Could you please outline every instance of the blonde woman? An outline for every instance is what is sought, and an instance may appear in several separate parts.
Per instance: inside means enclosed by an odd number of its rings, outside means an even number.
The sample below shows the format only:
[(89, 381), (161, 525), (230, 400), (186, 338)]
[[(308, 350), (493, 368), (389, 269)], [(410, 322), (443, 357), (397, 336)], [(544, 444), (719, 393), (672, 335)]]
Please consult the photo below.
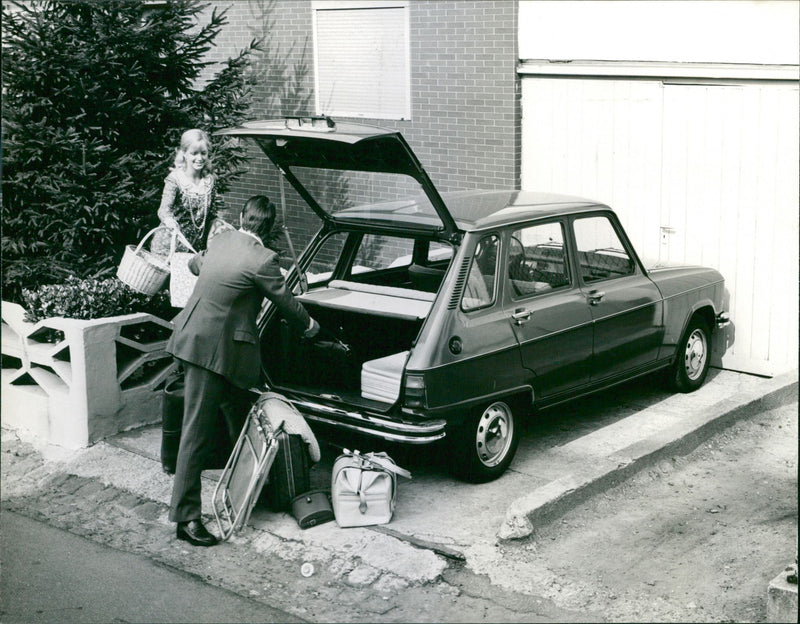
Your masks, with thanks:
[(150, 250), (164, 256), (169, 255), (172, 232), (178, 230), (198, 252), (206, 247), (208, 235), (213, 226), (216, 233), (221, 227), (216, 215), (216, 177), (214, 173), (210, 150), (211, 146), (207, 133), (198, 129), (191, 129), (183, 133), (175, 158), (174, 167), (166, 177), (158, 214), (161, 224), (170, 230), (160, 229), (154, 235)]

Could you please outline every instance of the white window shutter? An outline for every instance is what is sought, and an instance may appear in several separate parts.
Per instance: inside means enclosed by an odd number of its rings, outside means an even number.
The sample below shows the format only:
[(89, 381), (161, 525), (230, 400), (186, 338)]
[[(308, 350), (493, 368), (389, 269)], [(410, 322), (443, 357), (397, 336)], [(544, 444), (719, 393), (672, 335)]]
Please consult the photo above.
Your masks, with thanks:
[(408, 119), (410, 115), (407, 9), (401, 6), (374, 8), (316, 8), (315, 14), (316, 106), (318, 114), (385, 119)]

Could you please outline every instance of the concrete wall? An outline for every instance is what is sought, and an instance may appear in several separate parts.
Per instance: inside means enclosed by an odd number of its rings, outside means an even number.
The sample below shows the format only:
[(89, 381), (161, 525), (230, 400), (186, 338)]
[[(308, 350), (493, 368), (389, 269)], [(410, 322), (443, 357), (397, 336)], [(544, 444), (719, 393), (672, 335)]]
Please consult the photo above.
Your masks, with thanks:
[(520, 39), (520, 58), (525, 59), (679, 62), (728, 64), (797, 64), (800, 46), (800, 6), (797, 2), (752, 0), (659, 0), (595, 0), (588, 2), (581, 0), (540, 1), (524, 0), (520, 3), (520, 19), (523, 29)]
[(124, 430), (160, 421), (162, 400), (161, 386), (174, 368), (173, 358), (163, 350), (172, 328), (169, 322), (142, 313), (92, 320), (53, 318), (31, 323), (24, 321), (24, 309), (15, 303), (2, 302), (2, 417), (4, 427), (27, 431), (42, 443), (71, 448), (81, 448)]
[(569, 193), (608, 203), (616, 210), (641, 257), (715, 267), (724, 275), (732, 324), (726, 334), (722, 367), (762, 375), (775, 375), (797, 368), (798, 336), (798, 158), (799, 132), (798, 3), (778, 2), (525, 2), (520, 9), (520, 69), (524, 109), (522, 120), (522, 188)]

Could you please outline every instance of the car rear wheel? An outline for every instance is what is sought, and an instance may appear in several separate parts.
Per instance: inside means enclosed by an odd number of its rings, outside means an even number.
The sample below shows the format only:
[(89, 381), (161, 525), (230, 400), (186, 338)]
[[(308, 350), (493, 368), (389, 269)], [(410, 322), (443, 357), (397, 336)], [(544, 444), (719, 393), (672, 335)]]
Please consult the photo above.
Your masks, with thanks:
[(519, 428), (515, 422), (515, 416), (511, 406), (503, 401), (495, 401), (476, 411), (455, 431), (457, 459), (454, 468), (457, 475), (466, 481), (474, 483), (482, 483), (494, 480), (503, 474), (510, 464), (516, 452), (519, 441)]
[(694, 317), (690, 322), (681, 340), (678, 344), (678, 349), (675, 361), (671, 370), (670, 380), (673, 390), (681, 392), (691, 392), (699, 388), (704, 382), (708, 372), (711, 348), (711, 335), (707, 324), (701, 317)]

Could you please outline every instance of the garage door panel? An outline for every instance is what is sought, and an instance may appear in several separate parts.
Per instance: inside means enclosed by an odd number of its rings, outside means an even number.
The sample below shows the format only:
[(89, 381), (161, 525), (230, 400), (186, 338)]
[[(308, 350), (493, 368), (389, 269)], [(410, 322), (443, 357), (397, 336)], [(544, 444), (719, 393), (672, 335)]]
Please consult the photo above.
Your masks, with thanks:
[[(791, 103), (797, 101), (797, 91), (770, 85), (737, 86), (668, 86), (665, 90), (664, 121), (665, 132), (662, 219), (675, 230), (668, 238), (666, 257), (671, 260), (693, 262), (715, 266), (724, 274), (731, 294), (731, 313), (735, 323), (735, 339), (728, 349), (722, 364), (737, 368), (744, 366), (761, 373), (789, 368), (797, 348), (797, 330), (775, 335), (771, 312), (777, 307), (796, 309), (797, 288), (796, 262), (790, 265), (778, 261), (773, 251), (777, 247), (797, 247), (786, 236), (793, 228), (776, 228), (775, 221), (797, 213), (797, 174), (786, 176), (780, 163), (798, 162), (797, 147), (780, 140), (786, 135), (797, 137), (797, 115), (789, 113)], [(785, 284), (793, 295), (790, 303), (779, 281)]]
[(754, 253), (752, 257), (754, 278), (752, 289), (754, 323), (751, 337), (750, 354), (756, 359), (769, 360), (772, 340), (772, 328), (769, 322), (772, 299), (772, 294), (780, 283), (780, 276), (774, 263), (773, 250), (781, 239), (780, 233), (775, 230), (776, 207), (778, 206), (776, 169), (778, 157), (777, 153), (779, 128), (778, 117), (779, 105), (778, 100), (761, 91), (758, 106), (757, 128), (761, 129), (756, 138), (755, 150), (757, 159), (755, 166), (759, 176), (753, 181), (755, 188), (755, 202), (752, 207), (754, 224), (753, 239)]
[(641, 256), (717, 267), (725, 276), (735, 328), (722, 339), (730, 341), (722, 363), (727, 367), (766, 375), (797, 367), (798, 272), (798, 143), (798, 87), (773, 83), (681, 85), (657, 81), (527, 78), (523, 82), (523, 117), (522, 188), (577, 194), (604, 201), (616, 209)]
[(796, 368), (798, 349), (797, 339), (800, 295), (798, 291), (798, 259), (800, 255), (800, 233), (798, 229), (800, 214), (798, 207), (798, 190), (800, 186), (800, 172), (797, 167), (800, 160), (800, 120), (798, 116), (800, 101), (797, 89), (791, 90), (786, 89), (781, 92), (778, 110), (776, 114), (778, 130), (775, 164), (775, 194), (774, 243), (772, 247), (773, 285), (770, 300), (775, 304), (770, 308), (771, 346), (770, 357), (781, 363), (783, 369)]
[(660, 158), (662, 89), (660, 83), (650, 83), (610, 80), (525, 79), (523, 84), (522, 188), (572, 194), (595, 199), (613, 206), (627, 226), (626, 231), (641, 255), (657, 258), (659, 237), (657, 206), (661, 172)]

